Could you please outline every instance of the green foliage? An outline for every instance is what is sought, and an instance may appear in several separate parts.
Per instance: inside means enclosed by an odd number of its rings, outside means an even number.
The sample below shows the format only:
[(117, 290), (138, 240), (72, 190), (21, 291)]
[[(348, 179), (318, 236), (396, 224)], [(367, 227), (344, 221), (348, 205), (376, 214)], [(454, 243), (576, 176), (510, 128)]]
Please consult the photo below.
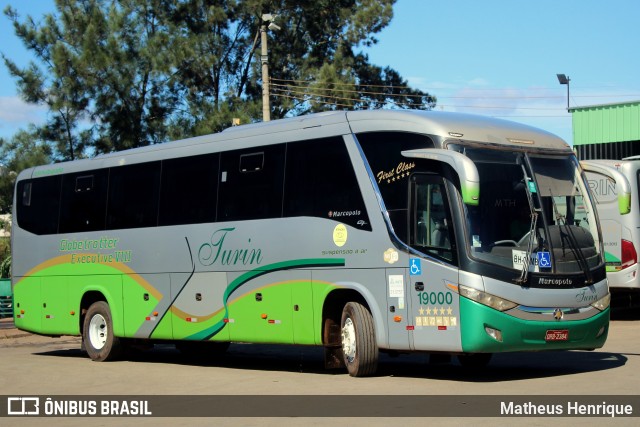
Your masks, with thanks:
[(11, 213), (15, 181), (18, 174), (23, 170), (33, 166), (50, 163), (51, 161), (51, 147), (41, 142), (43, 138), (41, 134), (42, 129), (38, 129), (33, 125), (27, 130), (22, 130), (17, 133), (8, 141), (0, 138), (0, 162), (3, 166), (0, 175), (0, 214)]
[(10, 278), (11, 276), (11, 255), (9, 255), (4, 258), (0, 264), (0, 278)]
[(393, 0), (56, 0), (56, 11), (37, 22), (29, 17), (22, 20), (15, 9), (7, 7), (4, 14), (12, 21), (16, 33), (34, 55), (36, 61), (22, 69), (3, 54), (4, 62), (15, 79), (21, 95), (28, 102), (45, 105), (49, 108), (48, 121), (37, 133), (38, 140), (52, 145), (51, 160), (58, 161), (163, 142), (168, 140), (219, 131), (231, 125), (234, 118), (246, 123), (260, 120), (262, 100), (260, 37), (263, 13), (277, 14), (278, 31), (269, 31), (268, 61), (272, 83), (271, 109), (273, 119), (325, 110), (375, 108), (433, 108), (436, 99), (423, 92), (409, 88), (407, 82), (392, 68), (372, 65), (360, 50), (377, 42), (375, 35), (389, 23), (393, 15)]
[[(0, 278), (6, 278), (10, 277), (11, 261), (11, 248), (10, 246), (11, 242), (10, 237), (1, 236), (0, 239)], [(5, 231), (10, 231), (10, 222), (6, 222), (3, 218), (0, 222), (0, 228)]]

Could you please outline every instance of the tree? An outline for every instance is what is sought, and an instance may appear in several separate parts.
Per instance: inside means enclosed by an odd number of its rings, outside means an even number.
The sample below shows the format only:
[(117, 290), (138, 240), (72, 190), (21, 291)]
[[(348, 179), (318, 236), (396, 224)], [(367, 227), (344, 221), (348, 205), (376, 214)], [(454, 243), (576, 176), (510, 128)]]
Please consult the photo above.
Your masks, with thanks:
[(274, 83), (273, 90), (275, 96), (272, 114), (275, 118), (328, 110), (380, 108), (411, 108), (430, 109), (435, 106), (435, 98), (423, 92), (409, 88), (407, 81), (401, 78), (398, 72), (389, 67), (382, 68), (369, 63), (369, 58), (357, 49), (377, 43), (375, 35), (391, 22), (394, 0), (319, 0), (315, 1), (281, 1), (275, 9), (282, 12), (278, 22), (283, 28), (272, 36), (276, 40), (269, 45), (270, 66)]
[(11, 213), (14, 187), (16, 178), (21, 171), (34, 166), (51, 163), (51, 146), (41, 143), (42, 138), (39, 129), (32, 125), (28, 130), (22, 130), (17, 133), (8, 141), (0, 137), (0, 183), (0, 214)]
[(9, 59), (2, 55), (10, 72), (17, 79), (20, 92), (27, 102), (47, 104), (52, 117), (45, 126), (43, 137), (57, 144), (58, 160), (72, 160), (83, 155), (89, 146), (94, 153), (108, 152), (166, 141), (166, 124), (181, 102), (176, 84), (171, 78), (174, 50), (170, 47), (173, 30), (166, 15), (174, 1), (166, 0), (123, 0), (116, 2), (101, 0), (56, 0), (57, 15), (47, 14), (41, 27), (31, 18), (22, 23), (16, 11), (8, 6), (4, 12), (13, 22), (16, 33), (44, 66), (45, 72), (33, 63), (26, 69), (20, 69)]
[(54, 160), (65, 160), (219, 131), (231, 125), (233, 117), (245, 123), (261, 120), (260, 30), (263, 13), (278, 14), (279, 31), (269, 35), (269, 65), (272, 78), (272, 117), (277, 118), (324, 110), (378, 108), (433, 108), (436, 100), (428, 94), (409, 88), (407, 82), (392, 68), (372, 65), (362, 49), (376, 42), (375, 35), (391, 21), (394, 0), (56, 0), (57, 13), (44, 16), (41, 24), (29, 17), (22, 21), (14, 8), (4, 9), (18, 35), (40, 63), (21, 69), (3, 54), (5, 63), (17, 81), (20, 92), (26, 101), (48, 105), (50, 118), (38, 135), (53, 146)]
[(46, 67), (45, 72), (32, 62), (26, 69), (21, 69), (3, 54), (3, 58), (11, 75), (18, 78), (18, 89), (24, 100), (31, 103), (47, 105), (50, 113), (48, 121), (42, 130), (42, 135), (48, 140), (56, 143), (56, 152), (60, 160), (73, 159), (83, 150), (86, 137), (77, 132), (78, 123), (85, 115), (89, 100), (82, 88), (84, 83), (74, 68), (73, 60), (66, 47), (59, 26), (50, 14), (45, 19), (45, 25), (40, 29), (30, 17), (25, 24), (19, 23), (17, 11), (8, 6), (4, 12), (13, 22), (16, 33), (26, 45)]

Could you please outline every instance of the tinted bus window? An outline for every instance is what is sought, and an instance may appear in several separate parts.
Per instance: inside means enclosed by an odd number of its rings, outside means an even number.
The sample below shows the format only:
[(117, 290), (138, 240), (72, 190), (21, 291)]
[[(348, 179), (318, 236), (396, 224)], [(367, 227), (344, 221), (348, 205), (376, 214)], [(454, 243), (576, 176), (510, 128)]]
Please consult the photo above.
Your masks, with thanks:
[(248, 149), (225, 152), (221, 154), (219, 190), (218, 221), (226, 221), (245, 220), (282, 217), (282, 199), (284, 172), (284, 158), (285, 144), (272, 146), (256, 147)]
[(107, 214), (107, 229), (133, 228), (157, 226), (160, 174), (160, 162), (151, 162), (112, 168), (110, 170), (108, 203)]
[(287, 151), (287, 164), (285, 192), (284, 215), (289, 217), (298, 216), (309, 216), (332, 219), (365, 230), (371, 230), (369, 220), (348, 152), (342, 137), (334, 137), (314, 141), (293, 143), (288, 144)]
[(62, 206), (60, 216), (59, 233), (74, 232), (104, 230), (106, 214), (106, 201), (108, 182), (108, 169), (90, 171), (63, 175), (62, 181)]
[(54, 176), (22, 181), (17, 185), (17, 213), (18, 225), (22, 228), (30, 232), (37, 234), (53, 234), (57, 232), (60, 202), (61, 176)]
[(215, 222), (216, 209), (218, 169), (219, 155), (215, 154), (187, 157), (162, 161), (162, 168), (159, 226), (211, 222)]
[(414, 160), (402, 156), (401, 152), (407, 150), (430, 148), (434, 147), (432, 140), (425, 135), (402, 132), (371, 132), (358, 134), (357, 138), (363, 150), (379, 188), (393, 226), (397, 234), (405, 238), (407, 229), (408, 179), (415, 166)]

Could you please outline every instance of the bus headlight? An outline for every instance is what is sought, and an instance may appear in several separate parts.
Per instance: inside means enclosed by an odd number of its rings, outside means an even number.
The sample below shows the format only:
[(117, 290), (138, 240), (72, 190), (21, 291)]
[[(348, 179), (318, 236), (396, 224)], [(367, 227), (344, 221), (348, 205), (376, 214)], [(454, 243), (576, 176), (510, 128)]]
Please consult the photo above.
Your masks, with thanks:
[(517, 306), (517, 304), (513, 302), (482, 291), (461, 285), (459, 285), (459, 293), (463, 296), (479, 303), (500, 311), (505, 311)]
[(599, 300), (591, 304), (592, 306), (601, 311), (603, 311), (609, 307), (610, 306), (611, 294), (609, 293)]

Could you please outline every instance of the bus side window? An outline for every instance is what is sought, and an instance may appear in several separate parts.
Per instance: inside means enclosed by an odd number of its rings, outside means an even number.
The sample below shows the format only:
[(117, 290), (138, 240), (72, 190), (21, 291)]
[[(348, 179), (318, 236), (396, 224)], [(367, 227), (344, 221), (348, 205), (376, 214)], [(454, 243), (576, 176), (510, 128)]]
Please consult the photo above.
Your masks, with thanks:
[(157, 225), (160, 182), (160, 161), (122, 166), (110, 168), (110, 172), (107, 211), (107, 229), (114, 229), (144, 227), (151, 227)]
[(22, 206), (30, 206), (31, 204), (31, 194), (32, 184), (31, 182), (28, 182), (24, 183), (22, 191), (18, 193), (21, 194), (22, 200)]
[(53, 234), (57, 233), (58, 229), (58, 224), (60, 200), (60, 195), (62, 176), (53, 176), (38, 178), (26, 181), (19, 182), (17, 190), (22, 199), (17, 202), (17, 211), (18, 225), (22, 228), (32, 233), (40, 235)]
[(219, 177), (219, 200), (217, 208), (217, 221), (225, 221), (250, 220), (255, 219), (278, 218), (282, 216), (282, 206), (284, 171), (285, 144), (275, 145), (223, 152), (221, 155)]
[(284, 217), (309, 216), (330, 219), (356, 227), (361, 230), (371, 231), (371, 227), (362, 196), (345, 143), (342, 137), (335, 137), (318, 140), (289, 143), (287, 147), (287, 160), (284, 205)]
[(160, 196), (160, 203), (159, 226), (215, 222), (218, 182), (219, 155), (217, 153), (163, 160), (162, 165), (162, 174)]
[(59, 233), (104, 230), (105, 226), (107, 176), (108, 170), (104, 169), (88, 172), (65, 174), (62, 179), (62, 187), (60, 221), (59, 228)]
[(433, 140), (426, 135), (407, 132), (389, 131), (357, 133), (357, 139), (364, 152), (381, 194), (391, 223), (397, 236), (406, 239), (407, 233), (407, 208), (409, 204), (408, 195), (406, 188), (411, 170), (415, 167), (415, 163), (401, 154), (402, 151), (435, 147)]
[(452, 231), (450, 227), (451, 221), (446, 202), (446, 194), (443, 179), (435, 174), (413, 174), (412, 179), (412, 229), (410, 235), (410, 242), (411, 246), (425, 253), (437, 256), (450, 261), (454, 260), (451, 241), (453, 241)]

